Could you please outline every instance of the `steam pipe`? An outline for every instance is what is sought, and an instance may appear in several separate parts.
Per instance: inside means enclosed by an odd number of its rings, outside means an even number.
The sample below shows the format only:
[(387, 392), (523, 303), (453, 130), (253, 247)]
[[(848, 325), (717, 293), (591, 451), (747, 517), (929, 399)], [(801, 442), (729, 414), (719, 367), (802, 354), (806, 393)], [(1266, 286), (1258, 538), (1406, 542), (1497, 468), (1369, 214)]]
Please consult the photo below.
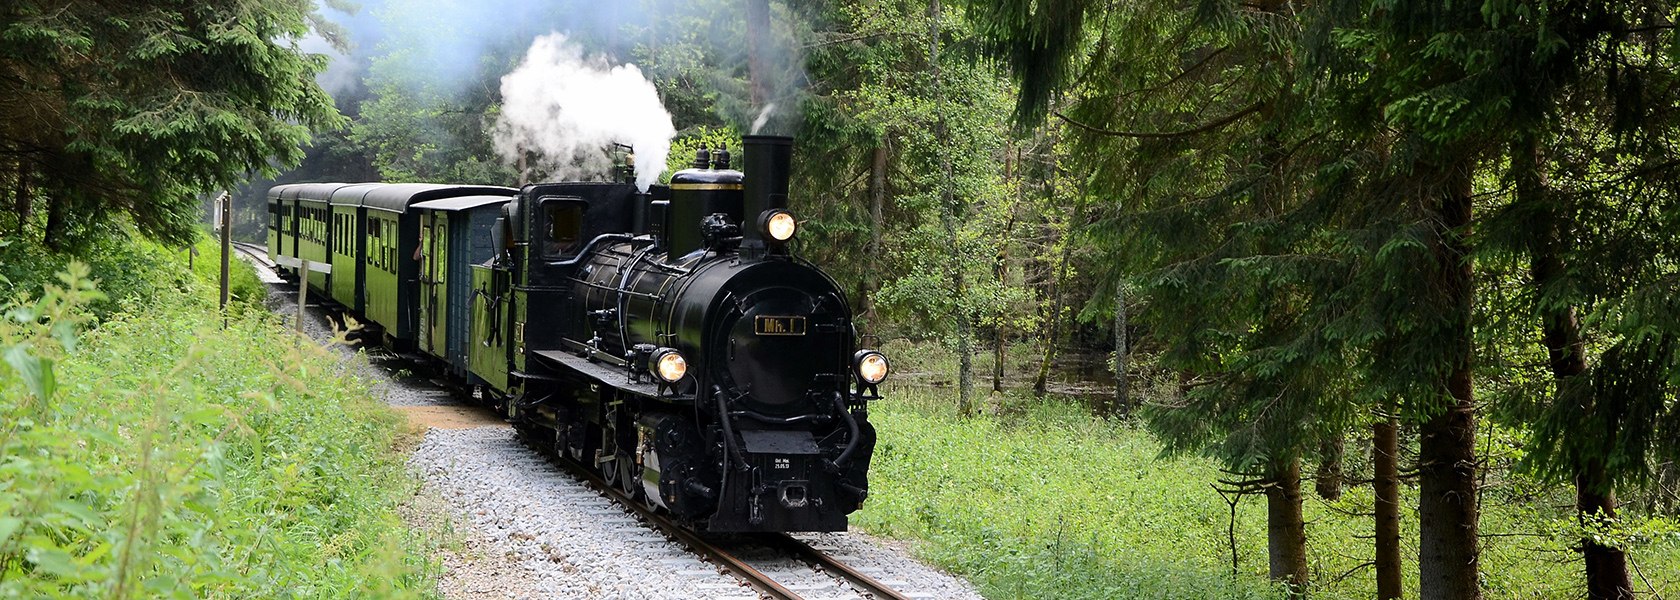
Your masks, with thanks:
[(842, 452), (830, 465), (836, 469), (843, 469), (848, 466), (852, 455), (860, 443), (860, 430), (856, 420), (847, 408), (844, 398), (840, 392), (835, 392), (833, 396), (836, 407), (847, 427), (849, 432), (849, 440), (847, 446)]
[(601, 244), (619, 242), (628, 242), (632, 240), (631, 235), (610, 233), (600, 235), (592, 239), (570, 260), (546, 263), (552, 266), (568, 267), (577, 265), (593, 254), (596, 247)]
[(730, 454), (734, 456), (738, 464), (737, 469), (746, 471), (750, 466), (746, 458), (734, 441), (735, 436), (728, 409), (725, 394), (720, 386), (713, 385), (713, 394), (719, 412), (721, 424), (725, 436), (724, 443)]
[(649, 204), (652, 200), (652, 196), (645, 192), (638, 192), (632, 198), (632, 234), (639, 236), (649, 234), (648, 221)]
[(793, 424), (804, 421), (810, 421), (818, 423), (826, 422), (832, 417), (828, 415), (814, 414), (803, 414), (785, 418), (775, 417), (752, 411), (732, 411), (730, 415), (748, 418), (767, 424)]

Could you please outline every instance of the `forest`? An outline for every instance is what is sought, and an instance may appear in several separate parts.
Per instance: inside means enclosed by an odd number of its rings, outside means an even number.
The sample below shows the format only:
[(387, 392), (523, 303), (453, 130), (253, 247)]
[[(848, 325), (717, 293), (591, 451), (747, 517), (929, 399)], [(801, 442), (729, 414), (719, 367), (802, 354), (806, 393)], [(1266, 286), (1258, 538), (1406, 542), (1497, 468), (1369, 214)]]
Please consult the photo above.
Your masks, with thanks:
[[(515, 186), (565, 177), (606, 176), (581, 156), (635, 141), (642, 174), (684, 168), (697, 149), (738, 148), (741, 135), (765, 130), (797, 138), (791, 207), (802, 219), (797, 253), (828, 270), (849, 292), (865, 338), (901, 357), (890, 389), (973, 441), (1140, 440), (1152, 461), (1137, 467), (1216, 507), (1195, 518), (1216, 535), (1191, 551), (1210, 577), (1252, 578), (1289, 597), (1633, 599), (1680, 595), (1680, 42), (1676, 2), (1157, 1), (1037, 0), (640, 0), (628, 2), (493, 0), (296, 0), (218, 5), (147, 0), (120, 4), (17, 0), (0, 10), (0, 259), (14, 242), (68, 258), (98, 254), (131, 235), (171, 249), (195, 243), (217, 192), (234, 192), (236, 236), (260, 242), (267, 217), (263, 193), (276, 182), (425, 181)], [(560, 127), (525, 133), (510, 82), (545, 42), (558, 58), (539, 93), (608, 96), (615, 85), (655, 90), (658, 107), (602, 100)], [(942, 565), (977, 579), (1031, 541), (974, 542)], [(882, 512), (864, 522), (911, 537), (1025, 535), (940, 529), (935, 520)], [(1127, 560), (1110, 546), (1150, 542), (1140, 534), (1091, 534), (1095, 579)], [(1098, 580), (1079, 597), (1236, 597), (1238, 592), (1119, 591)], [(1118, 499), (1103, 478), (1036, 493)], [(1076, 454), (1020, 445), (1020, 455), (1054, 464)], [(987, 597), (1073, 597), (996, 585)], [(1025, 439), (982, 432), (1014, 424), (1043, 428)], [(670, 143), (663, 164), (639, 140)], [(1071, 525), (1102, 530), (1121, 526), (1094, 517)], [(22, 277), (6, 269), (0, 282), (14, 296)]]

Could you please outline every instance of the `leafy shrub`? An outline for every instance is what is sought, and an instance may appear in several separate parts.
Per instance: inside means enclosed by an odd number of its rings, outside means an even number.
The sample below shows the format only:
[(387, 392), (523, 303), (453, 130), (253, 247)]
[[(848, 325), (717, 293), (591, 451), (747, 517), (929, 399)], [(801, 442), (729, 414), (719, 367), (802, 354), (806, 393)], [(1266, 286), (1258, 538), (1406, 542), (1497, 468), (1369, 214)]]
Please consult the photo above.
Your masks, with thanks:
[(112, 238), (101, 238), (84, 251), (73, 255), (51, 251), (37, 244), (0, 241), (0, 303), (18, 303), (23, 296), (38, 295), (44, 286), (55, 282), (57, 273), (74, 260), (88, 265), (92, 280), (103, 293), (98, 298), (89, 298), (83, 308), (97, 320), (102, 320), (120, 310), (139, 310), (156, 299), (178, 296), (191, 290), (191, 275), (186, 269), (185, 251), (170, 251), (154, 243)]
[(394, 511), (413, 488), (393, 447), (397, 417), (370, 399), (366, 384), (346, 375), (331, 352), (295, 340), (257, 312), (234, 318), (224, 330), (205, 285), (194, 277), (125, 283), (131, 290), (182, 285), (182, 292), (148, 297), (143, 311), (114, 313), (78, 342), (75, 327), (88, 321), (88, 307), (104, 301), (91, 284), (88, 267), (76, 264), (39, 298), (10, 303), (0, 324), (0, 465), (0, 596), (39, 598), (107, 597), (310, 598), (417, 597), (432, 590), (427, 564)]
[[(239, 255), (235, 249), (230, 256), (230, 304), (234, 305), (237, 312), (254, 309), (265, 310), (264, 303), (269, 289), (257, 276), (254, 270)], [(201, 236), (194, 247), (198, 255), (191, 261), (192, 273), (207, 285), (213, 297), (219, 297), (221, 249), (219, 238), (212, 236)], [(179, 251), (178, 256), (186, 253)]]

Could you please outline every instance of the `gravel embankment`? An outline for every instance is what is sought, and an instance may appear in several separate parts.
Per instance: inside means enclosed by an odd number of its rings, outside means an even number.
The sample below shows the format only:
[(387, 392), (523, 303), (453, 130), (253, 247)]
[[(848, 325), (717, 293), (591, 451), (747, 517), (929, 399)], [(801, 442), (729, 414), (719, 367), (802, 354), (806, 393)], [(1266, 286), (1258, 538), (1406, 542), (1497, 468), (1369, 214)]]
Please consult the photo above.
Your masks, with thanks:
[[(517, 442), (514, 431), (489, 411), (417, 374), (413, 365), (380, 349), (365, 351), (339, 346), (355, 371), (373, 384), (375, 395), (405, 414), (424, 435), (408, 461), (422, 481), (421, 491), (404, 513), (419, 532), (437, 540), (441, 596), (452, 600), (504, 598), (555, 599), (758, 599), (756, 592), (700, 559)], [(912, 559), (901, 549), (860, 534), (801, 534), (802, 539), (916, 599), (980, 600), (980, 596), (965, 582)], [(743, 557), (811, 600), (853, 600), (861, 597), (848, 586), (802, 564), (742, 545)], [(308, 337), (323, 343), (333, 337), (333, 323), (312, 301), (304, 323)], [(296, 314), (296, 290), (274, 285), (268, 306), (289, 319)]]
[[(482, 535), (486, 551), (507, 556), (515, 562), (515, 578), (529, 584), (545, 598), (578, 599), (618, 598), (631, 599), (757, 598), (755, 593), (641, 523), (611, 501), (569, 477), (517, 442), (510, 428), (477, 428), (451, 431), (431, 430), (409, 461), (423, 479), (426, 491), (435, 493), (454, 509), (460, 525)], [(502, 583), (483, 574), (459, 574), (465, 578), (484, 578), (482, 585), (492, 587)]]

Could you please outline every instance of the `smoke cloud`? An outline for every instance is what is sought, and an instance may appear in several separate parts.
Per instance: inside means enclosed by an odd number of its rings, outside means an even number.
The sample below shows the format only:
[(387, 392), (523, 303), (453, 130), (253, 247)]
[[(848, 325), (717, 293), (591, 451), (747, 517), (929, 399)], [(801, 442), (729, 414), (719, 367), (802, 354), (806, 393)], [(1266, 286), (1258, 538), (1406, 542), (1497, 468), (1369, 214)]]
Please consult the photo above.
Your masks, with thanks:
[(637, 186), (645, 191), (661, 174), (676, 130), (654, 87), (634, 64), (611, 66), (603, 57), (587, 61), (581, 49), (557, 32), (536, 38), (520, 66), (501, 79), (502, 112), (493, 128), (495, 149), (507, 162), (516, 163), (527, 151), (538, 156), (539, 166), (562, 178), (594, 177), (610, 173), (612, 160), (609, 150), (614, 142), (631, 144), (636, 156)]
[(335, 98), (345, 93), (359, 83), (360, 71), (355, 63), (343, 52), (336, 48), (318, 33), (312, 32), (297, 41), (298, 48), (304, 52), (314, 54), (321, 54), (327, 56), (329, 61), (327, 67), (316, 75), (317, 84)]

